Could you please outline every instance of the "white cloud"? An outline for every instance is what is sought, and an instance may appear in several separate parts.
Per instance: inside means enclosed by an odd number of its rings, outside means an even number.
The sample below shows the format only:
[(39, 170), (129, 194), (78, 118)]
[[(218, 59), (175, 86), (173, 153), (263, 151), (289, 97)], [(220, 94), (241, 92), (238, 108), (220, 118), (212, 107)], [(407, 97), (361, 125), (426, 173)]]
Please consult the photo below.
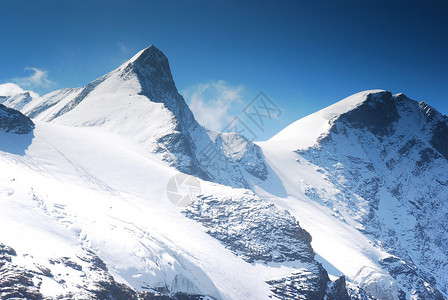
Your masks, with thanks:
[(187, 88), (182, 92), (199, 123), (207, 128), (218, 131), (223, 129), (225, 125), (232, 120), (234, 116), (230, 115), (230, 110), (233, 103), (241, 101), (242, 95), (241, 95), (244, 90), (243, 85), (233, 86), (222, 80), (217, 81), (211, 81), (207, 83), (198, 84)]
[(129, 49), (124, 43), (121, 42), (117, 43), (117, 44), (121, 53), (126, 54), (127, 54), (131, 51)]
[(36, 93), (32, 91), (23, 90), (22, 88), (17, 85), (13, 83), (3, 83), (5, 84), (0, 84), (0, 96), (12, 96), (23, 93), (28, 92), (29, 92), (32, 97), (36, 97), (40, 96)]
[(55, 83), (48, 78), (48, 73), (47, 71), (32, 67), (33, 68), (28, 68), (24, 69), (27, 71), (31, 71), (34, 73), (27, 77), (15, 78), (11, 80), (16, 83), (22, 87), (29, 88), (44, 88), (44, 89), (52, 87)]
[(5, 84), (0, 84), (0, 96), (12, 96), (17, 94), (24, 93), (24, 90), (17, 85), (12, 83), (3, 83)]

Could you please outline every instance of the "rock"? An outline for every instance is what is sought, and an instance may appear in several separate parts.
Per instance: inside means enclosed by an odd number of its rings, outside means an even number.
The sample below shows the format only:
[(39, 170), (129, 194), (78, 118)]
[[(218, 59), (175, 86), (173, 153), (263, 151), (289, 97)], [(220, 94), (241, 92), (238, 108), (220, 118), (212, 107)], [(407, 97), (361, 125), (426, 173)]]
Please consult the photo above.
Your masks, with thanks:
[[(11, 257), (17, 256), (14, 249), (0, 243), (0, 299), (9, 299), (13, 298), (61, 300), (77, 299), (118, 300), (150, 300), (155, 299), (184, 300), (189, 300), (204, 299), (203, 295), (193, 295), (181, 293), (176, 293), (172, 295), (149, 291), (136, 291), (126, 285), (116, 282), (112, 275), (108, 271), (106, 266), (102, 260), (91, 251), (86, 251), (85, 255), (81, 255), (73, 258), (69, 257), (53, 258), (49, 260), (47, 266), (35, 264), (35, 270), (31, 269), (15, 264)], [(61, 294), (55, 297), (50, 297), (41, 293), (40, 289), (44, 277), (60, 285), (63, 290), (70, 286), (72, 291)], [(54, 267), (56, 271), (51, 271)]]
[(34, 129), (34, 125), (32, 121), (27, 117), (20, 112), (16, 110), (12, 109), (0, 104), (0, 129), (7, 133), (22, 135), (30, 133)]
[(206, 227), (209, 234), (220, 241), (229, 249), (249, 263), (258, 262), (266, 263), (271, 262), (282, 262), (298, 260), (304, 262), (313, 262), (314, 254), (311, 245), (311, 237), (287, 211), (282, 210), (253, 194), (248, 193), (244, 195), (237, 195), (233, 197), (222, 197), (204, 196), (199, 198), (186, 208), (184, 212), (186, 216), (201, 223)]
[[(387, 91), (368, 95), (366, 100), (350, 111), (333, 120), (328, 134), (319, 140), (318, 144), (308, 149), (303, 149), (296, 152), (321, 169), (325, 177), (338, 191), (335, 197), (328, 199), (323, 191), (310, 189), (305, 192), (332, 208), (345, 209), (343, 214), (335, 211), (335, 215), (342, 220), (348, 215), (377, 246), (397, 258), (397, 262), (382, 261), (381, 264), (399, 284), (396, 297), (405, 297), (410, 294), (425, 299), (440, 299), (442, 294), (448, 292), (446, 276), (448, 272), (448, 246), (443, 241), (448, 240), (448, 229), (446, 222), (448, 207), (444, 204), (448, 196), (447, 184), (448, 162), (445, 155), (448, 142), (447, 118), (425, 103), (412, 100), (401, 94), (393, 96)], [(389, 216), (385, 211), (392, 214), (395, 221), (391, 221)]]

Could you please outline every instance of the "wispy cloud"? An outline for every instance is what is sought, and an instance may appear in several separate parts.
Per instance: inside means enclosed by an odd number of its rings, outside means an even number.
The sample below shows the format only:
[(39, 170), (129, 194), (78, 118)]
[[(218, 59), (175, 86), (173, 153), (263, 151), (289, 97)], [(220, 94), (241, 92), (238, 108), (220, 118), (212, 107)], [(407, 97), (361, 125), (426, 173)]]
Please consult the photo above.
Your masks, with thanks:
[(123, 54), (127, 54), (131, 51), (129, 49), (124, 43), (121, 42), (117, 43), (117, 44), (121, 53)]
[(28, 68), (24, 69), (27, 71), (31, 71), (34, 73), (27, 77), (13, 78), (12, 81), (16, 83), (22, 87), (29, 88), (38, 88), (36, 89), (42, 88), (46, 89), (51, 87), (55, 85), (55, 82), (51, 81), (48, 77), (48, 71), (39, 69), (38, 68), (30, 67), (32, 68)]
[(191, 86), (186, 88), (183, 92), (183, 94), (189, 104), (190, 107), (199, 123), (212, 130), (221, 130), (233, 117), (230, 113), (231, 107), (233, 103), (241, 101), (242, 93), (244, 89), (242, 85), (233, 86), (222, 80), (217, 81), (212, 81)]

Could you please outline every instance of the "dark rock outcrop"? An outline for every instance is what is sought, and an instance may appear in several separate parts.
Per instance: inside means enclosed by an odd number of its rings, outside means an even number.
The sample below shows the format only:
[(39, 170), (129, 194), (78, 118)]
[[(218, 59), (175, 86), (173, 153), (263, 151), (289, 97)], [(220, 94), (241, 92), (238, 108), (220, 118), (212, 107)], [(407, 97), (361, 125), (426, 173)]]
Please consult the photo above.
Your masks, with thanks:
[(12, 109), (0, 104), (0, 129), (7, 133), (22, 135), (30, 133), (34, 128), (34, 123), (27, 117), (20, 112), (16, 110)]
[[(205, 299), (205, 296), (199, 295), (194, 295), (182, 293), (166, 294), (159, 292), (155, 289), (151, 291), (137, 291), (126, 285), (116, 282), (110, 273), (102, 260), (91, 251), (87, 251), (85, 255), (74, 258), (66, 257), (50, 259), (47, 267), (37, 264), (33, 270), (15, 264), (13, 258), (18, 255), (13, 248), (0, 244), (0, 299), (30, 299), (67, 300), (71, 299), (122, 300), (195, 300)], [(68, 275), (73, 270), (80, 274), (81, 284), (77, 284), (77, 288), (76, 292), (68, 292), (52, 297), (46, 296), (41, 293), (41, 289), (42, 281), (46, 279), (57, 283), (63, 290), (67, 282), (57, 274), (61, 272), (61, 266)], [(50, 271), (54, 266), (57, 271)]]
[[(297, 299), (337, 299), (343, 300), (348, 299), (345, 283), (345, 278), (335, 282), (331, 282), (327, 273), (320, 263), (314, 260), (314, 252), (311, 246), (311, 236), (307, 231), (300, 227), (299, 223), (286, 211), (280, 209), (255, 195), (249, 193), (233, 197), (222, 197), (202, 196), (190, 205), (186, 207), (184, 212), (186, 216), (199, 222), (206, 228), (208, 234), (219, 240), (224, 246), (249, 263), (275, 263), (280, 264), (288, 262), (301, 262), (304, 267), (298, 272), (285, 277), (267, 281), (273, 294), (272, 298), (288, 300)], [(332, 288), (328, 289), (329, 283)]]
[(385, 91), (384, 92), (372, 93), (368, 94), (366, 100), (355, 109), (352, 110), (339, 116), (337, 123), (342, 122), (354, 128), (365, 128), (377, 135), (384, 135), (390, 133), (392, 124), (399, 118), (398, 113), (393, 96), (392, 96), (391, 92)]
[(308, 263), (313, 262), (314, 254), (310, 243), (311, 237), (288, 212), (280, 209), (256, 196), (257, 195), (248, 195), (229, 197), (201, 197), (185, 208), (185, 215), (189, 218), (196, 220), (205, 226), (209, 234), (220, 241), (237, 255), (249, 263), (260, 262), (266, 263), (273, 262), (279, 263), (297, 260)]

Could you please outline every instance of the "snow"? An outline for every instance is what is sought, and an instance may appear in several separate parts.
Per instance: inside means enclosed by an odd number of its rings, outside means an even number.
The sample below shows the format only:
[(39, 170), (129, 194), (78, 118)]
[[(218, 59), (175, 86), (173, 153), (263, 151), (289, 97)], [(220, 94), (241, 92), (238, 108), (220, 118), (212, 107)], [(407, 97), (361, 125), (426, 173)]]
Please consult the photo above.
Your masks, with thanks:
[(270, 178), (265, 182), (254, 187), (257, 193), (291, 212), (299, 221), (302, 227), (308, 231), (313, 238), (312, 245), (322, 263), (331, 266), (327, 271), (335, 277), (344, 274), (352, 281), (358, 284), (362, 283), (364, 279), (359, 273), (366, 267), (370, 268), (380, 276), (389, 277), (386, 272), (376, 263), (381, 258), (388, 254), (374, 248), (369, 239), (354, 228), (334, 217), (330, 209), (308, 197), (305, 192), (307, 186), (317, 187), (327, 193), (329, 198), (333, 197), (337, 192), (336, 188), (324, 179), (321, 173), (317, 172), (315, 167), (303, 159), (297, 154), (289, 150), (288, 143), (284, 146), (280, 141), (259, 142), (268, 163), (283, 184), (287, 195), (277, 196), (275, 192), (270, 192)]
[(294, 148), (290, 150), (305, 149), (315, 145), (319, 137), (326, 133), (330, 129), (331, 125), (330, 121), (342, 114), (354, 109), (360, 105), (365, 101), (368, 94), (380, 92), (384, 90), (367, 90), (355, 94), (317, 112), (303, 118), (291, 124), (270, 139), (269, 141), (275, 142), (282, 141), (283, 145)]
[[(444, 246), (435, 246), (445, 234), (443, 216), (447, 211), (444, 202), (447, 193), (445, 180), (446, 174), (447, 163), (433, 148), (432, 131), (439, 123), (447, 121), (437, 111), (413, 100), (392, 100), (398, 111), (399, 118), (391, 125), (389, 136), (378, 136), (363, 128), (344, 127), (344, 123), (338, 123), (338, 129), (326, 141), (321, 138), (331, 134), (329, 130), (340, 115), (363, 105), (369, 93), (382, 92), (378, 90), (359, 93), (292, 124), (268, 141), (258, 143), (272, 172), (266, 182), (252, 180), (253, 189), (260, 195), (271, 200), (292, 213), (313, 237), (312, 245), (326, 269), (334, 276), (344, 273), (349, 280), (379, 298), (396, 298), (400, 289), (409, 295), (417, 290), (424, 295), (423, 285), (417, 286), (420, 280), (425, 281), (429, 273), (439, 279), (437, 288), (443, 291), (446, 276)], [(385, 258), (399, 256), (393, 279), (390, 275)], [(430, 153), (431, 159), (422, 163), (425, 153)], [(401, 94), (393, 96), (383, 94), (387, 97), (406, 97)], [(431, 290), (430, 286), (426, 281), (425, 288)], [(431, 254), (422, 248), (431, 249)], [(279, 182), (284, 188), (278, 188)], [(418, 232), (423, 227), (425, 232)]]
[[(159, 91), (160, 99), (150, 99), (144, 88), (155, 88), (150, 81), (143, 84), (137, 73), (124, 71), (145, 53), (157, 49), (149, 47), (143, 50), (118, 68), (83, 88), (57, 90), (41, 97), (35, 95), (20, 111), (33, 118), (35, 129), (28, 135), (18, 136), (0, 131), (0, 208), (0, 242), (17, 249), (18, 254), (13, 263), (33, 269), (39, 265), (51, 267), (68, 283), (64, 286), (44, 278), (41, 290), (48, 297), (76, 289), (84, 281), (76, 270), (66, 271), (62, 265), (49, 265), (49, 260), (64, 257), (76, 259), (90, 249), (103, 260), (116, 280), (139, 290), (165, 287), (170, 293), (181, 292), (206, 295), (219, 299), (268, 299), (272, 293), (268, 281), (308, 272), (306, 264), (296, 261), (248, 263), (225, 241), (225, 237), (245, 236), (245, 229), (257, 224), (257, 213), (264, 214), (258, 220), (266, 220), (276, 214), (297, 222), (312, 235), (311, 245), (317, 254), (315, 259), (322, 263), (333, 280), (344, 274), (352, 286), (356, 284), (380, 299), (396, 299), (403, 283), (393, 278), (380, 262), (392, 256), (367, 234), (364, 219), (369, 213), (370, 203), (358, 194), (356, 189), (362, 189), (363, 180), (375, 180), (375, 173), (366, 171), (373, 165), (385, 174), (387, 169), (379, 155), (382, 146), (372, 134), (363, 132), (365, 139), (371, 142), (368, 147), (356, 142), (356, 133), (349, 133), (347, 138), (335, 136), (336, 148), (324, 148), (319, 143), (339, 116), (364, 104), (368, 95), (383, 90), (371, 90), (358, 93), (291, 124), (268, 141), (254, 144), (231, 133), (208, 132), (197, 124), (188, 110), (182, 111), (175, 90)], [(187, 218), (185, 210), (172, 204), (166, 195), (167, 184), (179, 172), (159, 150), (161, 137), (183, 134), (182, 125), (192, 141), (176, 155), (180, 165), (188, 165), (190, 147), (199, 152), (210, 141), (215, 142), (233, 165), (222, 174), (228, 186), (199, 179), (202, 199), (209, 199), (211, 204), (206, 207), (196, 207), (196, 220)], [(388, 187), (379, 187), (378, 222), (395, 231), (409, 249), (409, 255), (418, 262), (422, 255), (413, 242), (412, 230), (418, 219), (409, 213), (407, 204), (392, 196)], [(13, 96), (26, 91), (13, 84), (2, 84), (0, 88), (0, 96)], [(399, 131), (396, 136), (413, 136), (425, 141), (428, 131), (417, 132)], [(228, 231), (220, 241), (210, 233), (227, 225)], [(227, 224), (247, 209), (251, 217)], [(347, 177), (346, 169), (362, 173), (357, 180)], [(441, 166), (433, 168), (441, 179), (447, 171)], [(216, 199), (229, 206), (222, 207), (212, 204)], [(252, 191), (234, 186), (244, 186), (247, 180)], [(412, 121), (406, 121), (401, 128), (411, 128)], [(437, 192), (436, 197), (444, 197), (446, 189)], [(420, 159), (417, 154), (411, 154), (412, 161)], [(431, 178), (422, 176), (421, 181), (430, 182)], [(168, 139), (167, 143), (177, 143), (177, 139)], [(410, 174), (414, 169), (402, 167)], [(401, 175), (393, 173), (391, 181)], [(252, 166), (237, 165), (242, 161)], [(207, 222), (204, 217), (205, 212), (211, 221)], [(399, 159), (398, 155), (391, 154), (392, 158)], [(149, 65), (147, 75), (153, 71)]]
[(40, 96), (36, 93), (32, 91), (28, 91), (24, 90), (19, 86), (17, 84), (11, 83), (3, 83), (5, 84), (0, 84), (0, 96), (8, 96), (6, 97), (14, 96), (18, 94), (22, 94), (26, 92), (29, 92), (32, 97), (38, 97)]
[(131, 59), (124, 63), (119, 67), (119, 69), (123, 69), (125, 67), (130, 63), (132, 63), (136, 61), (144, 52), (153, 47), (155, 46), (151, 45), (150, 46), (144, 49), (143, 49), (134, 55)]
[(74, 88), (72, 89), (61, 89), (47, 94), (41, 97), (37, 98), (33, 98), (33, 100), (20, 109), (22, 112), (30, 117), (38, 120), (49, 121), (68, 103), (81, 92), (81, 88)]
[[(251, 265), (236, 257), (217, 241), (205, 233), (201, 225), (184, 217), (178, 209), (165, 196), (166, 183), (177, 171), (163, 165), (148, 154), (137, 144), (97, 128), (71, 128), (37, 121), (32, 145), (27, 149), (27, 155), (22, 157), (3, 154), (0, 160), (0, 184), (1, 206), (0, 225), (9, 231), (1, 231), (0, 240), (23, 253), (30, 253), (43, 266), (48, 258), (64, 256), (72, 257), (83, 247), (94, 249), (106, 263), (116, 278), (138, 289), (168, 285), (171, 291), (194, 292), (213, 296), (219, 299), (264, 299), (269, 292), (265, 279), (291, 272), (288, 268), (279, 269)], [(209, 190), (233, 194), (233, 189), (201, 181), (205, 193)], [(238, 288), (241, 282), (245, 282), (245, 286)]]
[[(303, 268), (300, 264), (270, 266), (257, 264), (250, 264), (238, 257), (206, 232), (202, 225), (185, 217), (166, 197), (167, 184), (177, 171), (163, 163), (158, 155), (149, 151), (139, 137), (142, 132), (160, 132), (163, 126), (170, 128), (172, 123), (171, 114), (159, 103), (153, 103), (143, 96), (124, 97), (127, 91), (115, 86), (117, 93), (104, 93), (114, 87), (113, 83), (105, 82), (84, 101), (77, 106), (76, 110), (49, 123), (38, 119), (46, 119), (49, 114), (45, 110), (34, 119), (35, 127), (30, 145), (23, 146), (25, 152), (15, 156), (1, 151), (0, 172), (1, 207), (8, 207), (0, 213), (2, 225), (10, 224), (11, 228), (7, 233), (1, 231), (0, 240), (23, 254), (33, 255), (33, 263), (48, 265), (48, 259), (64, 256), (74, 257), (83, 249), (91, 249), (103, 259), (116, 280), (128, 284), (138, 290), (157, 287), (167, 287), (171, 293), (176, 291), (209, 295), (218, 299), (266, 299), (271, 292), (267, 280), (286, 276)], [(240, 197), (244, 191), (201, 180), (202, 194), (207, 195), (233, 195)], [(49, 296), (60, 292), (53, 282), (44, 281), (42, 292)], [(115, 122), (101, 123), (97, 118), (103, 114)], [(75, 286), (78, 276), (73, 275), (66, 278)], [(89, 110), (89, 105), (99, 106), (98, 110)], [(31, 263), (16, 261), (16, 263), (26, 265)], [(148, 122), (139, 123), (147, 117)], [(24, 220), (16, 218), (23, 215)]]

